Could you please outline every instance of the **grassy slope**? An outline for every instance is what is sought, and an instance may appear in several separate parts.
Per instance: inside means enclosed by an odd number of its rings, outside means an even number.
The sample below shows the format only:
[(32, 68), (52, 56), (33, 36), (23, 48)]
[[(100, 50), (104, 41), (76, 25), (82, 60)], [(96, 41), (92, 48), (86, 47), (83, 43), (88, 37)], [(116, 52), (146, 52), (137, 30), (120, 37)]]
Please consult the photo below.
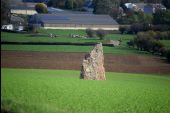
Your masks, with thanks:
[(170, 111), (170, 77), (164, 76), (147, 75), (139, 74), (112, 73), (106, 73), (107, 81), (94, 81), (80, 80), (79, 77), (80, 71), (44, 70), (38, 70), (16, 69), (2, 69), (1, 76), (1, 107), (6, 109), (24, 113), (87, 113), (169, 113)]
[[(68, 38), (68, 36), (70, 33), (75, 34), (85, 35), (85, 31), (83, 30), (43, 30), (40, 32), (45, 32), (58, 34), (64, 37), (55, 38), (43, 37), (31, 37), (30, 34), (24, 34), (10, 33), (2, 32), (1, 37), (2, 37), (1, 41), (9, 41), (26, 42), (74, 42), (78, 43), (95, 42), (100, 42), (101, 40), (96, 39), (98, 38), (86, 39), (72, 38)], [(27, 51), (35, 51), (54, 52), (89, 52), (92, 48), (92, 46), (79, 46), (61, 45), (22, 45), (2, 45), (2, 50), (8, 50)], [(141, 52), (132, 48), (128, 48), (126, 45), (126, 42), (134, 37), (132, 36), (134, 35), (126, 35), (114, 34), (110, 34), (106, 36), (106, 39), (110, 39), (117, 40), (122, 39), (122, 43), (121, 46), (117, 47), (104, 47), (104, 51), (105, 53), (122, 54), (143, 54), (143, 52)]]
[(161, 44), (162, 42), (166, 47), (170, 48), (170, 40), (161, 40)]
[[(64, 45), (1, 45), (1, 50), (8, 50), (25, 51), (33, 51), (50, 52), (88, 52), (92, 50), (93, 46), (78, 46), (66, 45), (68, 46)], [(148, 54), (145, 52), (139, 51), (135, 49), (131, 48), (123, 47), (104, 47), (104, 53), (119, 54), (146, 54), (144, 55)]]
[[(49, 31), (50, 33), (55, 31), (58, 33), (54, 33), (60, 35), (58, 38), (51, 38), (47, 36), (32, 36), (31, 34), (27, 34), (13, 33), (1, 32), (1, 41), (5, 41), (22, 42), (74, 42), (78, 43), (93, 42), (98, 42), (102, 41), (97, 38), (96, 37), (88, 39), (76, 38), (70, 38), (69, 35), (71, 33), (73, 34), (86, 35), (85, 31), (81, 30), (46, 30), (48, 31), (44, 31), (42, 32), (47, 32)], [(107, 39), (119, 40), (120, 38), (124, 41), (128, 40), (133, 38), (133, 35), (124, 35), (118, 34), (115, 34), (111, 35), (107, 35), (106, 38)]]

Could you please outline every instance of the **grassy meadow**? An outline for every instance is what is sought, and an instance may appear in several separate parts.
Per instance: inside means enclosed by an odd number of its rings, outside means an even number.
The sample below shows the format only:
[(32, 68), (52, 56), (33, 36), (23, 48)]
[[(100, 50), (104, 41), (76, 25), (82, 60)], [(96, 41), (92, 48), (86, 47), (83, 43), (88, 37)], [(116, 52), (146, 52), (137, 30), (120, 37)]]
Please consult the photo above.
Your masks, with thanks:
[(170, 40), (161, 40), (161, 43), (164, 45), (166, 45), (164, 46), (170, 48)]
[[(131, 39), (133, 39), (134, 35), (129, 35), (113, 34), (109, 34), (105, 36), (105, 40), (102, 41), (97, 38), (98, 37), (84, 39), (82, 38), (71, 38), (70, 39), (69, 34), (73, 34), (86, 35), (85, 30), (45, 30), (41, 29), (40, 33), (53, 33), (59, 35), (61, 35), (57, 38), (51, 38), (47, 36), (32, 36), (32, 34), (13, 33), (1, 32), (1, 41), (14, 42), (62, 42), (81, 43), (86, 43), (90, 42), (94, 43), (99, 42), (104, 42), (111, 39), (114, 40), (122, 40), (121, 45), (117, 47), (104, 47), (104, 53), (119, 54), (147, 54), (147, 52), (142, 52), (137, 50), (133, 48), (128, 48), (126, 42), (130, 40)], [(23, 45), (11, 44), (13, 45), (7, 44), (3, 44), (1, 50), (6, 50), (25, 51), (34, 51), (52, 52), (88, 52), (94, 47), (92, 46), (86, 46), (68, 45)]]
[[(58, 35), (60, 36), (55, 38), (51, 38), (48, 36), (36, 35), (31, 34), (27, 33), (23, 34), (24, 33), (15, 33), (1, 32), (1, 41), (16, 42), (66, 42), (79, 43), (96, 42), (101, 42), (98, 37), (94, 36), (93, 38), (86, 38), (88, 39), (80, 38), (72, 38), (68, 35), (73, 34), (84, 36), (86, 36), (86, 34), (85, 30), (45, 30), (41, 31), (40, 33), (48, 32), (48, 34), (46, 33), (48, 35), (51, 33)], [(108, 39), (117, 40), (122, 39), (123, 42), (128, 40), (132, 39), (134, 35), (129, 35), (113, 34), (109, 34), (105, 36), (105, 40), (110, 40)]]
[[(84, 46), (68, 45), (1, 45), (1, 50), (18, 51), (25, 51), (42, 52), (88, 52), (92, 50), (93, 46)], [(148, 55), (150, 54), (144, 51), (139, 51), (136, 49), (125, 47), (103, 47), (104, 49), (104, 53), (117, 54), (137, 54)]]
[(83, 80), (79, 79), (80, 71), (55, 70), (21, 69), (13, 69), (1, 68), (1, 109), (5, 109), (14, 113), (169, 113), (170, 111), (170, 76), (156, 75), (138, 74), (122, 73), (113, 73), (107, 72), (106, 75), (107, 80), (103, 81)]

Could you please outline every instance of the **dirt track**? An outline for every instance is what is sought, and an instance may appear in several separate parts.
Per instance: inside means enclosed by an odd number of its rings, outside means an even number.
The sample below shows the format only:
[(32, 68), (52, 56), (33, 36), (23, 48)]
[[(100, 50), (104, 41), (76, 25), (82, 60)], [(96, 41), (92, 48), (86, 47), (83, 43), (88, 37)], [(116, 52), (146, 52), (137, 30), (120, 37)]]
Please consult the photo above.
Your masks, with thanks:
[[(26, 52), (8, 51), (1, 51), (1, 67), (20, 68), (29, 68), (34, 69), (32, 68), (39, 69), (53, 69), (80, 70), (81, 63), (85, 53), (60, 53), (40, 52)], [(164, 63), (166, 62), (162, 60), (158, 57), (153, 56), (149, 56), (125, 55), (117, 55), (105, 54), (105, 67), (106, 71), (115, 72), (121, 72), (140, 73), (155, 73), (166, 74), (170, 75), (170, 64)]]

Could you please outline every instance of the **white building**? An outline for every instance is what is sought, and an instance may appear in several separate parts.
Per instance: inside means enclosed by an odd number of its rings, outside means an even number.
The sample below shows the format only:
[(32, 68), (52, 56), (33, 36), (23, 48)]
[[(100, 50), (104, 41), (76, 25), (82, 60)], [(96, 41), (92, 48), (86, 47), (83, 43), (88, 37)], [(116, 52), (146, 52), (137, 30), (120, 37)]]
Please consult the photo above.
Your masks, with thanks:
[(38, 14), (31, 17), (30, 23), (35, 24), (41, 24), (41, 26), (47, 29), (91, 29), (98, 30), (96, 29), (111, 30), (118, 30), (119, 28), (119, 24), (113, 19), (108, 15), (103, 15), (85, 14), (79, 14), (63, 13), (59, 13), (57, 14)]
[(38, 13), (36, 12), (35, 7), (36, 3), (31, 3), (17, 2), (19, 3), (12, 4), (11, 7), (11, 13), (14, 14), (18, 14), (29, 15), (33, 15)]

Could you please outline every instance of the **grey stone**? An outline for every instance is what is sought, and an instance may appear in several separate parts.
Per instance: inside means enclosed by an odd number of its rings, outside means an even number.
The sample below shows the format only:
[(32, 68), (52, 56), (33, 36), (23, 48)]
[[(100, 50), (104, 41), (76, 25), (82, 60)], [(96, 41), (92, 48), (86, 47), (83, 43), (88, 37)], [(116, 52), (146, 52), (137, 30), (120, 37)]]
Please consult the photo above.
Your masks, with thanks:
[(107, 44), (112, 44), (114, 46), (119, 46), (120, 45), (120, 41), (116, 40), (109, 40), (111, 41)]
[(88, 80), (106, 80), (105, 74), (104, 61), (103, 48), (102, 43), (98, 44), (97, 44), (92, 51), (88, 54), (86, 54), (84, 59), (83, 60), (81, 70), (80, 78)]

